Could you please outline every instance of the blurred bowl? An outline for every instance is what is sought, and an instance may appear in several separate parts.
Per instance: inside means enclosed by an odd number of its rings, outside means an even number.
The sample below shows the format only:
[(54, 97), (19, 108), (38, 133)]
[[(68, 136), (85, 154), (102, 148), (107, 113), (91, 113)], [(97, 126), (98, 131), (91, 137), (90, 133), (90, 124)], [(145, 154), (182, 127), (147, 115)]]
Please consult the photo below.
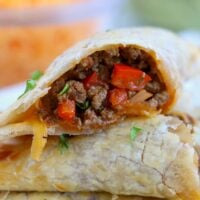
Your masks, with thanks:
[(0, 3), (0, 83), (0, 87), (6, 86), (20, 82), (28, 78), (31, 72), (37, 69), (44, 70), (54, 58), (76, 42), (87, 37), (96, 32), (110, 27), (111, 15), (111, 11), (118, 1), (114, 0), (108, 1), (102, 0), (80, 0), (76, 3), (69, 3), (51, 6), (44, 6), (8, 8), (2, 8)]

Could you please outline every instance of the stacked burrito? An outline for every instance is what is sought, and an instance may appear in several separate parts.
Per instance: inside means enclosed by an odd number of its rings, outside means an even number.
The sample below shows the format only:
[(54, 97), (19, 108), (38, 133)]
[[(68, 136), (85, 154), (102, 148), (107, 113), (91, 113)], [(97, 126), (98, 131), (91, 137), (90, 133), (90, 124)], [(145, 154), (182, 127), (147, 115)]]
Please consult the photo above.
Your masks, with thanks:
[(37, 70), (27, 82), (25, 91), (11, 107), (0, 114), (0, 181), (1, 199), (7, 200), (30, 199), (105, 200), (148, 200), (156, 199), (191, 200), (200, 200), (199, 156), (200, 156), (198, 119), (200, 115), (198, 111), (200, 105), (196, 88), (199, 82), (198, 75), (200, 68), (200, 52), (198, 48), (191, 45), (166, 30), (150, 28), (138, 28), (134, 29), (120, 29), (99, 34), (79, 43), (65, 52), (52, 63), (43, 75)]

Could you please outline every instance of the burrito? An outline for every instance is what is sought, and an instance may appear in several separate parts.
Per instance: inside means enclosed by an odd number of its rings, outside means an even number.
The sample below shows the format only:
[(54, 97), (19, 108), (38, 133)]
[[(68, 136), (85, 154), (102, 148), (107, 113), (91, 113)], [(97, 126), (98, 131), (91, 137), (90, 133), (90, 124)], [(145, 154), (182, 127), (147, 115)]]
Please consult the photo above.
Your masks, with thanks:
[(106, 192), (116, 195), (138, 195), (138, 196), (187, 200), (200, 199), (199, 166), (198, 162), (199, 158), (194, 145), (195, 134), (192, 127), (176, 117), (160, 115), (170, 113), (177, 101), (178, 97), (181, 93), (181, 81), (180, 70), (186, 71), (192, 58), (188, 46), (180, 39), (166, 30), (147, 28), (140, 28), (136, 29), (124, 29), (102, 33), (82, 42), (71, 48), (53, 62), (42, 77), (39, 71), (35, 72), (27, 83), (25, 91), (12, 106), (0, 115), (0, 178), (0, 191), (70, 192)]
[[(89, 39), (81, 42), (69, 49), (52, 63), (45, 73), (38, 82), (34, 81), (40, 77), (36, 74), (28, 81), (26, 90), (12, 106), (0, 115), (0, 125), (3, 126), (28, 120), (33, 115), (38, 118), (47, 125), (48, 129), (56, 125), (63, 128), (70, 134), (87, 134), (96, 132), (96, 129), (101, 129), (129, 117), (142, 116), (150, 116), (159, 112), (165, 113), (171, 109), (177, 98), (180, 92), (180, 82), (179, 69), (183, 70), (189, 66), (190, 56), (187, 45), (180, 39), (173, 34), (165, 30), (148, 28), (140, 28), (136, 29), (124, 29), (97, 34)], [(49, 133), (55, 132), (52, 128)], [(61, 134), (57, 129), (56, 133)]]
[(199, 102), (200, 97), (200, 93), (198, 91), (197, 93), (197, 88), (200, 84), (200, 49), (198, 48), (199, 49), (192, 48), (190, 44), (188, 44), (188, 48), (191, 50), (190, 52), (192, 56), (188, 70), (184, 71), (180, 71), (182, 79), (182, 91), (173, 109), (173, 112), (180, 112), (180, 111), (188, 113), (198, 120), (200, 119), (200, 100)]
[(10, 191), (71, 192), (99, 192), (103, 191), (118, 195), (134, 195), (150, 197), (167, 198), (171, 199), (176, 197), (185, 200), (200, 199), (200, 186), (198, 168), (198, 156), (193, 145), (195, 136), (192, 127), (175, 117), (159, 115), (148, 119), (140, 118), (134, 120), (126, 120), (97, 134), (74, 136), (67, 137), (64, 144), (63, 137), (54, 136), (50, 136), (39, 162), (31, 159), (30, 152), (31, 141), (30, 136), (23, 136), (3, 141), (0, 147), (0, 190), (5, 191)]
[[(3, 192), (5, 193), (0, 193), (0, 199), (3, 200), (56, 200), (54, 199), (59, 200), (160, 200), (156, 198), (139, 197), (127, 196), (120, 196), (103, 193), (52, 193), (48, 193), (28, 192), (14, 192), (8, 193), (10, 192)], [(175, 199), (173, 200), (177, 200), (179, 199)]]
[(110, 31), (96, 35), (86, 40), (81, 42), (68, 50), (54, 61), (43, 76), (38, 72), (33, 74), (31, 79), (27, 81), (26, 90), (11, 107), (0, 115), (0, 139), (24, 135), (34, 135), (32, 147), (32, 158), (39, 160), (41, 153), (46, 144), (48, 135), (60, 135), (64, 133), (71, 135), (91, 134), (103, 131), (113, 125), (117, 126), (120, 121), (137, 117), (150, 117), (159, 113), (168, 113), (176, 102), (181, 89), (179, 70), (186, 71), (192, 58), (188, 46), (179, 38), (166, 30), (149, 28), (138, 28), (136, 29), (125, 29)]

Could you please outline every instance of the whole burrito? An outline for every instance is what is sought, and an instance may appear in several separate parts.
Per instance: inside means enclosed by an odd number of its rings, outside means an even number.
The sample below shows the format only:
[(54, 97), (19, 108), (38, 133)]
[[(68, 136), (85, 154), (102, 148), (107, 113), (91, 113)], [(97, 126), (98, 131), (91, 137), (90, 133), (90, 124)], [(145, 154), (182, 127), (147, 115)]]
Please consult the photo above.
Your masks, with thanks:
[(160, 115), (149, 119), (138, 119), (125, 121), (98, 134), (78, 136), (71, 136), (68, 140), (68, 149), (60, 151), (59, 146), (59, 137), (55, 136), (49, 137), (47, 144), (40, 161), (35, 161), (30, 158), (30, 147), (31, 143), (30, 136), (25, 136), (12, 139), (1, 143), (0, 150), (0, 190), (17, 191), (31, 191), (90, 192), (97, 192), (103, 191), (118, 195), (132, 195), (147, 196), (165, 198), (173, 198), (178, 197), (184, 200), (196, 200), (200, 198), (200, 187), (198, 169), (198, 156), (193, 146), (194, 142), (193, 140), (194, 136), (193, 129), (175, 117), (167, 117)]
[(54, 199), (59, 200), (160, 200), (156, 198), (141, 197), (125, 196), (121, 196), (113, 195), (105, 193), (55, 193), (51, 192), (47, 193), (29, 192), (6, 192), (2, 193), (4, 192), (0, 193), (0, 199), (3, 200), (56, 200)]

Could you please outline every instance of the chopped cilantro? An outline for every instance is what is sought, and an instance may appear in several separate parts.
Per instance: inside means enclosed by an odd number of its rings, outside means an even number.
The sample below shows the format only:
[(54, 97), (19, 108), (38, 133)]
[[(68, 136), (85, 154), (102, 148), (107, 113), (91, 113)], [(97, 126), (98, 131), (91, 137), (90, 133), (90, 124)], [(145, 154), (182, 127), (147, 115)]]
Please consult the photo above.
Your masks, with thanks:
[(85, 110), (88, 108), (89, 108), (90, 105), (88, 100), (87, 100), (83, 103), (77, 103), (77, 105), (80, 109)]
[(26, 81), (26, 87), (24, 91), (18, 98), (18, 99), (25, 95), (25, 94), (36, 87), (36, 81), (39, 80), (39, 79), (42, 75), (42, 71), (41, 73), (38, 69), (37, 71), (33, 72), (31, 76), (31, 79)]
[(25, 90), (18, 98), (18, 99), (25, 95), (27, 92), (35, 88), (36, 84), (35, 80), (27, 80), (26, 82), (26, 86)]
[(69, 146), (68, 141), (68, 135), (67, 134), (63, 134), (59, 136), (59, 142), (58, 147), (61, 153), (62, 155), (66, 149), (67, 150)]
[(142, 129), (138, 127), (133, 126), (131, 129), (130, 134), (131, 140), (135, 140), (136, 137)]
[(62, 95), (66, 93), (67, 93), (70, 87), (68, 84), (65, 84), (64, 88), (60, 91), (58, 95)]
[(31, 78), (33, 80), (39, 80), (40, 78), (43, 74), (40, 70), (36, 70), (36, 71), (32, 73)]

